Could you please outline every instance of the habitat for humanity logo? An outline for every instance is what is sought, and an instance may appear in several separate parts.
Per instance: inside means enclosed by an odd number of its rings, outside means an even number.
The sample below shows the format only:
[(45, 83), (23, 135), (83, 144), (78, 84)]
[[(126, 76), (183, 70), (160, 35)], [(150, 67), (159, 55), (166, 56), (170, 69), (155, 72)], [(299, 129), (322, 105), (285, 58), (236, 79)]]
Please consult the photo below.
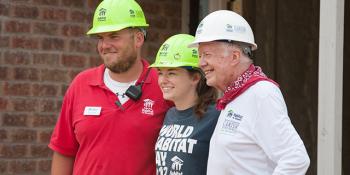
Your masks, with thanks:
[(234, 112), (233, 110), (229, 110), (226, 115), (224, 119), (224, 121), (221, 127), (221, 131), (224, 131), (222, 132), (227, 133), (232, 134), (236, 132), (243, 118), (243, 116)]
[(97, 20), (100, 21), (106, 21), (106, 17), (105, 14), (106, 16), (106, 11), (108, 11), (104, 8), (100, 8), (102, 9), (99, 9), (98, 17)]
[(145, 114), (150, 115), (154, 115), (153, 106), (154, 105), (154, 101), (150, 99), (144, 99), (144, 105), (142, 109), (142, 113)]
[(172, 170), (171, 170), (170, 174), (177, 174), (175, 173), (179, 174), (183, 174), (178, 172), (181, 172), (181, 169), (184, 161), (179, 158), (180, 157), (175, 156), (171, 159), (172, 163), (172, 167), (171, 165)]

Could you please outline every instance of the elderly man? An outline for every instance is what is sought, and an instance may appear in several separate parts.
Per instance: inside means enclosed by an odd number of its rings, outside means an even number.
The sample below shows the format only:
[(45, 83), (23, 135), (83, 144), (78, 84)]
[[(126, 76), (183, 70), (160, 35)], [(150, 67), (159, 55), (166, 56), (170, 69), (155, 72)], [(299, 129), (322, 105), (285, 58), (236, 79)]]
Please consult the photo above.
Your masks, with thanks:
[(305, 174), (309, 165), (310, 161), (303, 143), (288, 117), (287, 109), (282, 95), (277, 84), (272, 80), (265, 76), (260, 67), (254, 66), (251, 56), (251, 51), (257, 49), (251, 28), (244, 18), (234, 12), (225, 10), (220, 10), (210, 14), (203, 19), (199, 25), (196, 32), (195, 40), (189, 47), (198, 47), (200, 58), (200, 66), (205, 74), (207, 80), (207, 84), (216, 88), (223, 92), (223, 97), (218, 100), (217, 108), (222, 110), (215, 130), (211, 139), (210, 145), (207, 174), (210, 175), (280, 175), (294, 175)]

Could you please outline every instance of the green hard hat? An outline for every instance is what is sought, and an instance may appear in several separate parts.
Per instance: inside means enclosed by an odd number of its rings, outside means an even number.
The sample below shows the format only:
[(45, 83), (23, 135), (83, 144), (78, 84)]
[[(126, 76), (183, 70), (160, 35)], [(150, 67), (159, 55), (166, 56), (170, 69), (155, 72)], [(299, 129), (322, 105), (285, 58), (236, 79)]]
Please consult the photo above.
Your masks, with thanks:
[(198, 52), (197, 48), (188, 48), (188, 45), (194, 41), (194, 37), (192, 35), (184, 34), (177, 34), (167, 39), (162, 45), (158, 51), (155, 62), (149, 67), (184, 67), (197, 68), (199, 67), (199, 63)]
[(93, 21), (93, 26), (87, 33), (88, 35), (100, 33), (118, 31), (130, 27), (147, 27), (149, 26), (146, 21), (144, 14), (141, 8), (135, 0), (103, 0), (98, 6), (95, 11)]

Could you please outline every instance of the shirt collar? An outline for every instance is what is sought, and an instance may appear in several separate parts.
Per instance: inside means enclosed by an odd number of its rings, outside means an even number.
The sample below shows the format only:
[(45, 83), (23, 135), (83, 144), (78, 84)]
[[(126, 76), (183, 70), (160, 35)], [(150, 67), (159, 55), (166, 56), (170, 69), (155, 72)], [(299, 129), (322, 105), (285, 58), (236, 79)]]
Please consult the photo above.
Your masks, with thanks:
[[(90, 81), (88, 83), (89, 85), (96, 86), (104, 86), (104, 80), (103, 82), (104, 72), (105, 68), (106, 68), (104, 64), (98, 66), (96, 72), (96, 76), (91, 77)], [(149, 66), (149, 63), (144, 59), (141, 60), (143, 65), (143, 70), (141, 74), (136, 83), (137, 84), (138, 84), (143, 80), (144, 80), (147, 70)], [(146, 84), (151, 83), (150, 72), (147, 78), (144, 82), (144, 84)]]

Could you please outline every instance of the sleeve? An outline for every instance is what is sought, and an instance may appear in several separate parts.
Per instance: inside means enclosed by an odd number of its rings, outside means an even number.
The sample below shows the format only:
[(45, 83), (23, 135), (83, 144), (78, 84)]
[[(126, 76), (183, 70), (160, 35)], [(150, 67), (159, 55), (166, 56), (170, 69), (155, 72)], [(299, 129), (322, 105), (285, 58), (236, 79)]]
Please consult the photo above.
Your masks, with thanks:
[(256, 140), (258, 144), (265, 152), (270, 159), (276, 164), (276, 168), (274, 170), (273, 175), (300, 175), (305, 174), (310, 164), (310, 160), (302, 140), (293, 126), (288, 116), (286, 105), (280, 91), (277, 87), (273, 87), (265, 93), (264, 97), (260, 97), (257, 101), (257, 116), (253, 131)]
[(48, 145), (52, 150), (67, 156), (75, 156), (79, 146), (74, 133), (73, 122), (72, 110), (73, 102), (72, 97), (73, 99), (72, 92), (72, 87), (68, 88), (67, 92), (63, 100), (61, 111), (57, 122), (53, 132), (51, 138), (49, 145)]

